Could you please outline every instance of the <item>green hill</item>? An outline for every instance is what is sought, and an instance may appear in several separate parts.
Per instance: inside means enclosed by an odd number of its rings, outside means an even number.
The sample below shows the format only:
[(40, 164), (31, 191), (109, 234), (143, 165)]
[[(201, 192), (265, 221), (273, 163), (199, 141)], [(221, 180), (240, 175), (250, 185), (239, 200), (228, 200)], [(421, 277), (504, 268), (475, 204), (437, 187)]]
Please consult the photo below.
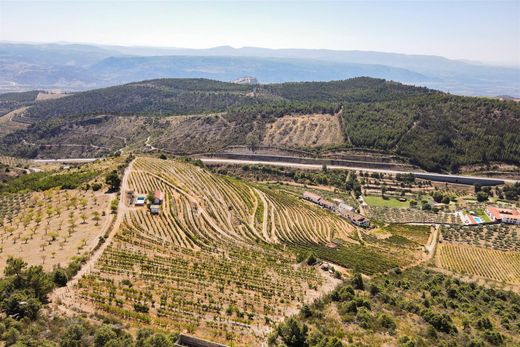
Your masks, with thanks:
[[(346, 149), (376, 150), (405, 157), (412, 163), (433, 171), (456, 171), (460, 165), (491, 162), (520, 163), (520, 104), (511, 101), (453, 96), (436, 91), (373, 78), (356, 78), (342, 81), (290, 83), (263, 85), (241, 85), (202, 79), (160, 79), (77, 93), (63, 98), (35, 103), (28, 109), (23, 119), (33, 124), (28, 129), (15, 132), (0, 139), (3, 152), (25, 156), (50, 156), (48, 147), (68, 144), (52, 151), (53, 155), (67, 156), (78, 155), (96, 156), (112, 152), (122, 147), (120, 138), (125, 137), (127, 146), (150, 135), (171, 151), (188, 154), (203, 151), (220, 150), (229, 145), (240, 145), (262, 141), (267, 126), (283, 116), (298, 114), (339, 114), (344, 138), (335, 148)], [(177, 123), (171, 120), (175, 115), (199, 115)], [(313, 145), (309, 143), (297, 149), (307, 149)], [(80, 152), (72, 144), (84, 146)], [(326, 148), (312, 148), (318, 152)]]

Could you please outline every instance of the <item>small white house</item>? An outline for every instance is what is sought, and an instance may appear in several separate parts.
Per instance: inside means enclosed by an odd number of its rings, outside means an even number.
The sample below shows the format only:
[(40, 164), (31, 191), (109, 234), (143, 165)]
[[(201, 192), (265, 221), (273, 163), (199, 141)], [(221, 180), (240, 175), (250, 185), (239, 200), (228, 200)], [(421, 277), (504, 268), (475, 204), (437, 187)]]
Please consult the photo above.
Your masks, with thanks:
[(355, 208), (342, 202), (338, 204), (338, 210), (340, 213), (343, 212), (354, 212), (355, 210)]
[(144, 195), (140, 195), (136, 196), (134, 204), (136, 206), (144, 206), (146, 201), (146, 196)]

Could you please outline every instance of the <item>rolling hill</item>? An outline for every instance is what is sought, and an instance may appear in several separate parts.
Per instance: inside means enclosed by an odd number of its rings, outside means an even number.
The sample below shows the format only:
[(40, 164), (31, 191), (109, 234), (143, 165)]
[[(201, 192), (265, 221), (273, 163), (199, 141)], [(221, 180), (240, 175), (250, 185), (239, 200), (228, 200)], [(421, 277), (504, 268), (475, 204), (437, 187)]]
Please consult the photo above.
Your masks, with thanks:
[[(401, 156), (411, 163), (432, 171), (457, 171), (461, 165), (497, 162), (520, 164), (520, 104), (511, 101), (455, 96), (424, 88), (414, 87), (380, 79), (355, 78), (343, 81), (290, 83), (259, 85), (242, 85), (203, 79), (162, 79), (145, 81), (73, 94), (62, 98), (35, 102), (12, 121), (31, 125), (27, 129), (15, 130), (1, 137), (3, 151), (28, 157), (69, 156), (95, 156), (111, 153), (123, 147), (138, 149), (143, 148), (147, 139), (149, 145), (178, 154), (189, 154), (222, 150), (231, 145), (257, 146), (262, 144), (289, 149), (310, 150), (314, 152), (349, 150), (371, 150)], [(333, 141), (317, 145), (317, 139), (310, 137), (308, 141), (285, 141), (284, 132), (296, 131), (296, 121), (302, 128), (318, 126), (319, 118), (304, 116), (323, 114), (323, 122), (329, 121), (331, 115), (337, 115), (340, 133)], [(277, 134), (277, 140), (269, 140), (270, 134)]]

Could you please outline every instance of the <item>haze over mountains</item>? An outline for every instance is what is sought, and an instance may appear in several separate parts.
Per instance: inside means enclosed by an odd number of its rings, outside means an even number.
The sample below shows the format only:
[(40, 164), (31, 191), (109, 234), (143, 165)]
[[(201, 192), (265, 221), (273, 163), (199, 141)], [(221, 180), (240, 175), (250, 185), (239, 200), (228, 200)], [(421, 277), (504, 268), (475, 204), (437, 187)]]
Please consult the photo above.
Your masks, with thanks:
[(342, 51), (311, 49), (271, 49), (251, 47), (235, 48), (224, 46), (206, 49), (106, 46), (79, 44), (34, 44), (0, 43), (0, 92), (40, 89), (58, 89), (68, 91), (78, 91), (155, 78), (206, 78), (224, 81), (231, 81), (246, 75), (257, 77), (259, 83), (274, 83), (298, 81), (330, 81), (362, 76), (382, 78), (463, 95), (504, 96), (520, 97), (520, 67), (500, 67), (449, 59), (436, 56), (414, 55), (361, 51)]

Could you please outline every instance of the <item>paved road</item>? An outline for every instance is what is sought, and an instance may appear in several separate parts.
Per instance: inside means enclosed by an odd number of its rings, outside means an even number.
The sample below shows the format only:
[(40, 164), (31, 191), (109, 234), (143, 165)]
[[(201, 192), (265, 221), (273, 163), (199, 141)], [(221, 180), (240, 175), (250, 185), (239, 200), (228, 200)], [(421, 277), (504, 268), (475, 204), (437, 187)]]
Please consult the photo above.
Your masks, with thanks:
[[(221, 164), (244, 164), (267, 165), (298, 168), (309, 169), (321, 169), (323, 164), (307, 164), (284, 162), (272, 161), (250, 160), (231, 159), (219, 158), (199, 158), (205, 163), (212, 164), (210, 163)], [(452, 178), (469, 179), (479, 181), (486, 181), (494, 178), (474, 176), (453, 175), (424, 172), (412, 172), (384, 169), (378, 169), (359, 167), (328, 165), (326, 167), (330, 169), (351, 170), (361, 170), (367, 172), (389, 173), (394, 175), (398, 173), (411, 173), (415, 175), (430, 175), (432, 180), (436, 178), (440, 179), (445, 178)], [(509, 183), (517, 182), (516, 180), (508, 179), (500, 179), (499, 180)]]
[[(440, 174), (427, 172), (413, 171), (412, 172), (386, 169), (380, 169), (350, 166), (327, 165), (327, 168), (331, 169), (350, 170), (361, 170), (367, 172), (371, 172), (386, 173), (394, 175), (398, 173), (411, 173), (418, 177), (433, 180), (442, 181), (445, 179), (468, 179), (470, 180), (484, 183), (486, 181), (493, 180), (502, 181), (506, 183), (514, 183), (519, 181), (517, 180), (476, 176), (452, 175), (446, 174)], [(265, 165), (311, 169), (321, 169), (322, 164), (307, 164), (276, 161), (248, 160), (219, 158), (199, 158), (204, 162), (209, 164), (213, 163), (220, 164), (246, 164)], [(36, 159), (32, 162), (41, 163), (83, 163), (92, 162), (103, 158), (70, 158), (68, 159)], [(422, 176), (429, 176), (427, 177), (420, 177)]]
[(34, 159), (31, 161), (38, 163), (85, 163), (92, 162), (103, 158), (66, 158), (64, 159)]

